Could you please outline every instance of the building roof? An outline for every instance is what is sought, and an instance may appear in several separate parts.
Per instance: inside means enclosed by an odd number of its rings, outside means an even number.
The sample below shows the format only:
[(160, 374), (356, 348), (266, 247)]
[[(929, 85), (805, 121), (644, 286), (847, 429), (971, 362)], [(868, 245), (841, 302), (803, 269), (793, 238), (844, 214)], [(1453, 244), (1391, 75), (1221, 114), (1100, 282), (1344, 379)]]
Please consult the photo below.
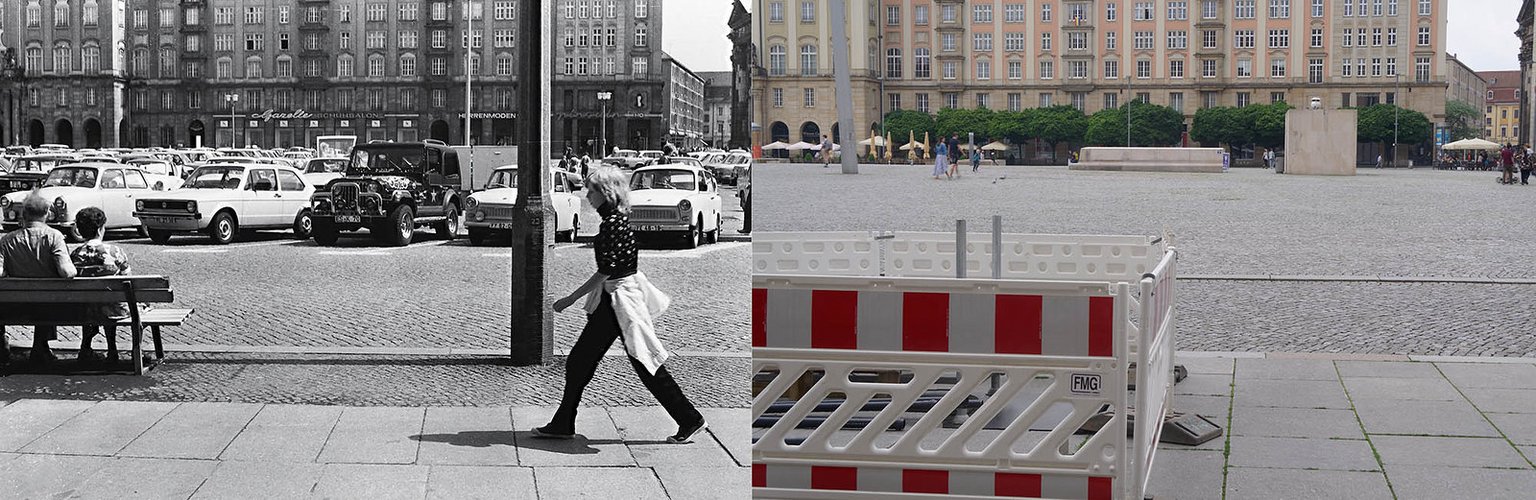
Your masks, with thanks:
[(1494, 90), (1504, 88), (1518, 89), (1520, 87), (1521, 73), (1519, 70), (1506, 70), (1502, 71), (1480, 71), (1475, 73), (1484, 79), (1487, 83), (1489, 90)]
[(733, 72), (729, 71), (702, 71), (695, 74), (705, 80), (707, 86), (718, 86), (731, 87), (733, 79)]

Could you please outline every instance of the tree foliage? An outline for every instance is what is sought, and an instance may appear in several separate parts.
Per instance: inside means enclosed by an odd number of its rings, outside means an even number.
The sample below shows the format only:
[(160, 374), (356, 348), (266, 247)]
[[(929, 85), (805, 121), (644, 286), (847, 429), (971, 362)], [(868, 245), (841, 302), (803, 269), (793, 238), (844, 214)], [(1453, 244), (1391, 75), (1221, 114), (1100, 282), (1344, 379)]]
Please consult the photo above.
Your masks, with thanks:
[(1408, 109), (1399, 109), (1396, 105), (1378, 104), (1359, 109), (1357, 135), (1359, 142), (1367, 142), (1390, 143), (1394, 141), (1394, 130), (1396, 130), (1396, 142), (1403, 144), (1415, 144), (1430, 141), (1433, 133), (1433, 126), (1424, 114)]
[(1140, 147), (1153, 147), (1172, 146), (1179, 143), (1182, 135), (1183, 114), (1169, 107), (1145, 103), (1137, 100), (1116, 108), (1102, 110), (1089, 117), (1085, 137), (1085, 143), (1100, 146), (1126, 146), (1126, 113), (1130, 112), (1131, 124), (1132, 145)]
[(1472, 105), (1462, 101), (1451, 99), (1446, 101), (1446, 120), (1450, 136), (1449, 140), (1454, 141), (1480, 137), (1483, 129), (1480, 122), (1478, 108)]
[(1265, 105), (1261, 104), (1252, 104), (1242, 109), (1248, 116), (1244, 124), (1252, 129), (1250, 143), (1269, 149), (1281, 148), (1284, 144), (1285, 136), (1285, 114), (1294, 107), (1281, 101)]
[(1089, 119), (1082, 111), (1071, 105), (1058, 105), (1031, 110), (1026, 118), (1024, 130), (1026, 135), (1049, 144), (1054, 149), (1056, 145), (1063, 143), (1071, 144), (1083, 142), (1088, 129)]
[(945, 137), (952, 135), (957, 135), (962, 138), (962, 143), (969, 133), (977, 133), (977, 141), (982, 140), (989, 132), (994, 112), (988, 109), (961, 109), (947, 108), (939, 111), (935, 120), (935, 129), (938, 135)]
[(929, 114), (914, 110), (897, 110), (887, 114), (885, 120), (885, 130), (889, 132), (892, 141), (896, 143), (898, 147), (905, 144), (909, 136), (916, 140), (921, 141), (925, 133), (933, 132), (935, 128), (934, 118)]
[(1022, 111), (999, 111), (992, 114), (987, 136), (994, 140), (1003, 140), (1012, 144), (1021, 144), (1029, 138), (1028, 127), (1028, 122), (1035, 110), (1026, 110)]
[(1241, 108), (1229, 107), (1217, 107), (1202, 109), (1196, 112), (1190, 134), (1192, 139), (1205, 143), (1225, 144), (1231, 146), (1257, 145), (1269, 149), (1283, 147), (1285, 130), (1285, 113), (1294, 107), (1282, 101), (1270, 104), (1253, 104)]

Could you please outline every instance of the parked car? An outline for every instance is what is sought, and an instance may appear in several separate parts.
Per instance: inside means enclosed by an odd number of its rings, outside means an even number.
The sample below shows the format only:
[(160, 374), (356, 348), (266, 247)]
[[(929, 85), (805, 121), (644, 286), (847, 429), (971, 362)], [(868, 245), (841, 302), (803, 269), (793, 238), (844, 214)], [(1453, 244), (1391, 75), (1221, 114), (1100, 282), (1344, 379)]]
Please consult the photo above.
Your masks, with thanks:
[(156, 243), (165, 243), (176, 233), (203, 232), (218, 245), (233, 242), (241, 230), (260, 229), (292, 229), (296, 238), (309, 239), (313, 226), (308, 201), (315, 188), (304, 181), (298, 169), (282, 166), (227, 163), (208, 165), (196, 169), (182, 189), (141, 199), (136, 203), (134, 215), (142, 220), (148, 236)]
[(721, 201), (715, 181), (702, 167), (683, 164), (646, 166), (632, 173), (630, 182), (631, 194), (631, 227), (637, 236), (661, 234), (680, 235), (690, 249), (705, 243), (718, 241), (721, 227)]
[(184, 167), (177, 167), (166, 161), (156, 159), (143, 158), (128, 161), (127, 164), (135, 166), (143, 170), (154, 191), (168, 191), (178, 189), (184, 184), (185, 175), (190, 172)]
[(315, 185), (324, 185), (333, 179), (341, 177), (346, 170), (347, 158), (343, 157), (318, 157), (307, 160), (303, 168), (305, 180), (309, 183)]
[(749, 154), (737, 153), (717, 153), (704, 160), (704, 164), (712, 170), (719, 181), (725, 184), (735, 185), (738, 181), (738, 169), (750, 164), (751, 159)]
[[(107, 229), (140, 228), (142, 223), (134, 213), (135, 201), (158, 193), (152, 190), (150, 182), (144, 172), (136, 167), (112, 163), (75, 163), (52, 168), (36, 192), (51, 203), (51, 209), (46, 221), (48, 225), (63, 232), (71, 241), (78, 241), (79, 237), (74, 228), (74, 217), (79, 210), (88, 207), (97, 207), (107, 214)], [(6, 194), (0, 201), (0, 211), (4, 212), (3, 226), (7, 232), (16, 229), (22, 222), (19, 205), (32, 191), (19, 191)]]
[[(517, 165), (498, 167), (493, 173), (484, 190), (467, 196), (465, 224), (472, 244), (479, 245), (492, 238), (507, 239), (513, 223), (513, 206), (518, 194)], [(573, 193), (578, 189), (570, 182), (570, 173), (556, 169), (550, 169), (550, 181), (552, 195), (549, 201), (555, 212), (555, 233), (557, 241), (573, 241), (580, 228), (581, 198)]]
[(459, 153), (440, 141), (430, 140), (423, 143), (386, 143), (357, 145), (352, 149), (344, 176), (317, 187), (311, 201), (315, 226), (313, 237), (320, 245), (334, 245), (341, 231), (367, 228), (376, 239), (393, 246), (409, 245), (418, 226), (432, 226), (440, 238), (451, 239), (458, 234), (462, 205)]
[(626, 169), (634, 169), (649, 165), (653, 159), (641, 156), (639, 152), (632, 150), (619, 149), (613, 155), (603, 158), (602, 162)]

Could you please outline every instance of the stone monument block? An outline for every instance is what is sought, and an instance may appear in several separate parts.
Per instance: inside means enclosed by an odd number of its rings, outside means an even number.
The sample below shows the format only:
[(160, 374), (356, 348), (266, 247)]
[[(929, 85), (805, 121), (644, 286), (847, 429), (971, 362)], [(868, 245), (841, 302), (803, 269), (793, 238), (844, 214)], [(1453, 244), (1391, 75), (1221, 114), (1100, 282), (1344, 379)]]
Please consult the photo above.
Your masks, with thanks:
[(1143, 147), (1135, 148), (1113, 147), (1085, 147), (1080, 150), (1080, 161), (1070, 165), (1069, 170), (1129, 171), (1158, 172), (1222, 173), (1222, 150), (1218, 148), (1161, 148)]
[(1356, 175), (1357, 143), (1357, 111), (1352, 109), (1294, 109), (1287, 112), (1286, 119), (1284, 173), (1304, 175)]

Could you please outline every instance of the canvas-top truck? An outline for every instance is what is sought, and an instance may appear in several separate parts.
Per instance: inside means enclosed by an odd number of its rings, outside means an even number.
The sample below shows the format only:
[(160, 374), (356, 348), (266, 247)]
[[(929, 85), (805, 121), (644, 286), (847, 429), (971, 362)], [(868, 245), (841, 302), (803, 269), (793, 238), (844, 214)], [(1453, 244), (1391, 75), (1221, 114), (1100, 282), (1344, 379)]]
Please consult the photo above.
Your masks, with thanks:
[(358, 143), (358, 137), (354, 135), (339, 135), (337, 136), (320, 136), (316, 138), (316, 148), (315, 157), (348, 157), (352, 148)]
[(518, 164), (518, 146), (452, 146), (453, 150), (457, 152), (462, 164), (463, 176), (462, 190), (467, 193), (486, 189), (486, 185), (495, 170), (499, 167)]

